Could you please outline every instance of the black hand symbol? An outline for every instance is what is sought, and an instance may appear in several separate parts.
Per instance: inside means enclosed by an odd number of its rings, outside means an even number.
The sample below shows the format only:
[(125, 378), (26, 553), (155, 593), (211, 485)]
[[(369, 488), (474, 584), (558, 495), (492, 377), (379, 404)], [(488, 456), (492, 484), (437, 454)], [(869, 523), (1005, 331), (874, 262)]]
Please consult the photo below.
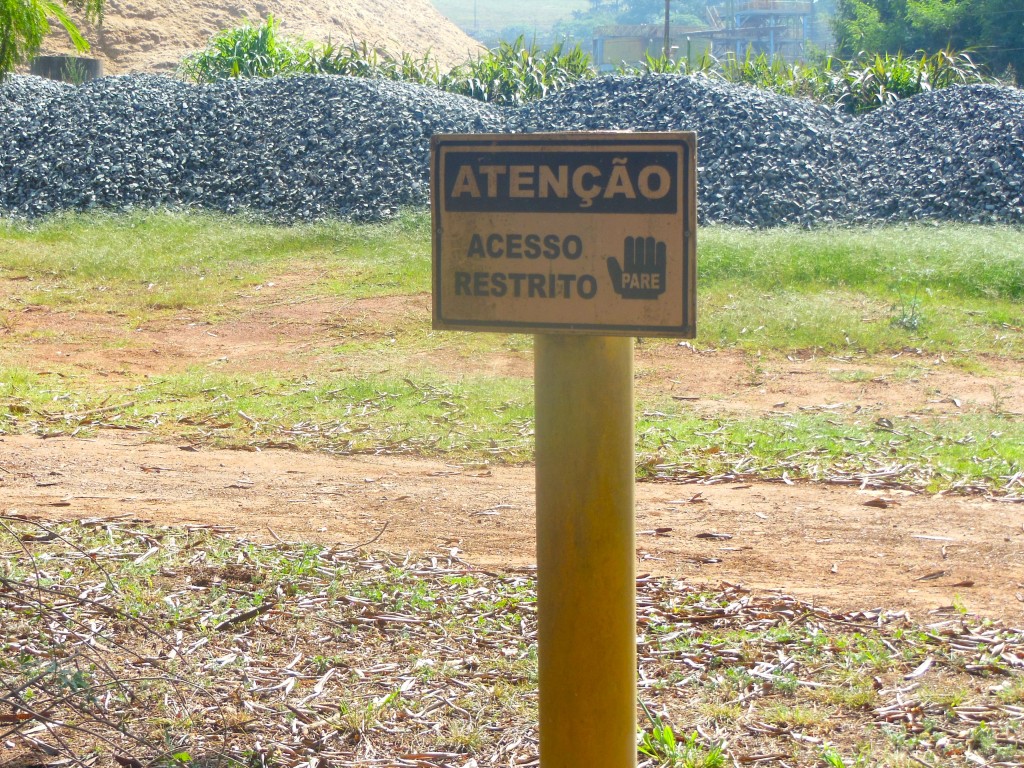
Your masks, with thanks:
[(666, 244), (651, 237), (626, 237), (624, 241), (624, 266), (620, 267), (618, 262), (613, 256), (607, 259), (608, 268), (616, 293), (626, 299), (655, 299), (666, 291)]

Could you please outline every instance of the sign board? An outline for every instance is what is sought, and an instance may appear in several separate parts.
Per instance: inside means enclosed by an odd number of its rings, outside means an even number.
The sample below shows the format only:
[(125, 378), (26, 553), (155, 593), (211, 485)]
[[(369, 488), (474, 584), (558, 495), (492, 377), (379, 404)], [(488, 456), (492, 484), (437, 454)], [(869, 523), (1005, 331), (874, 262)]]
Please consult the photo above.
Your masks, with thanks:
[(693, 132), (657, 133), (604, 133), (435, 135), (431, 147), (433, 242), (433, 328), (438, 329), (535, 333), (686, 337), (695, 336), (696, 230), (696, 138)]

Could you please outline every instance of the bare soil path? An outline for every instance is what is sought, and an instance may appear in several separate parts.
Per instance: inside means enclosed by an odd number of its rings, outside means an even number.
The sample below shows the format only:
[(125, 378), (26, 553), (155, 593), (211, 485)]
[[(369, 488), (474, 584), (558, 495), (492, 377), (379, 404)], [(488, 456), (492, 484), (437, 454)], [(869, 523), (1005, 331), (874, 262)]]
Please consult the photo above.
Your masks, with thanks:
[[(161, 314), (137, 324), (125, 315), (58, 311), (32, 304), (5, 315), (9, 329), (0, 328), (0, 364), (24, 364), (42, 371), (52, 366), (71, 366), (77, 375), (112, 382), (165, 372), (180, 372), (195, 366), (216, 366), (219, 371), (297, 373), (325, 365), (335, 370), (366, 370), (382, 374), (429, 368), (456, 376), (478, 374), (532, 377), (532, 355), (528, 352), (482, 352), (460, 346), (454, 334), (439, 335), (437, 342), (389, 358), (375, 349), (369, 359), (349, 352), (342, 358), (335, 349), (340, 343), (388, 340), (408, 331), (419, 331), (430, 314), (429, 294), (366, 299), (298, 299), (288, 296), (304, 278), (279, 279), (217, 309), (225, 319), (212, 323), (197, 313)], [(984, 373), (967, 372), (946, 358), (910, 349), (881, 357), (838, 358), (807, 353), (780, 358), (754, 355), (735, 350), (694, 350), (688, 343), (643, 342), (637, 346), (635, 363), (638, 392), (670, 394), (703, 413), (752, 413), (785, 410), (869, 410), (885, 416), (955, 414), (994, 410), (1024, 414), (1024, 365), (992, 357), (983, 360)], [(0, 279), (0, 303), (27, 290), (21, 282)]]
[[(0, 436), (0, 513), (51, 519), (130, 515), (156, 523), (217, 523), (250, 537), (326, 542), (349, 546), (371, 539), (388, 524), (373, 547), (394, 551), (457, 553), (468, 562), (488, 569), (533, 564), (533, 468), (450, 464), (432, 460), (364, 455), (344, 457), (272, 450), (260, 452), (190, 450), (183, 444), (160, 444), (142, 432), (105, 431), (86, 439)], [(785, 591), (844, 609), (883, 606), (921, 614), (955, 605), (1024, 626), (1024, 509), (975, 497), (935, 496), (824, 485), (640, 483), (637, 508), (638, 569), (716, 585), (723, 581)], [(17, 365), (39, 373), (59, 367), (75, 378), (128, 387), (156, 373), (214, 364), (226, 370), (296, 373), (319, 369), (394, 373), (424, 368), (459, 374), (533, 375), (530, 351), (496, 350), (485, 353), (441, 340), (409, 355), (338, 355), (333, 351), (343, 340), (394, 337), (423, 324), (430, 299), (422, 295), (358, 301), (322, 298), (290, 300), (287, 279), (220, 308), (223, 320), (212, 323), (193, 313), (159, 313), (137, 325), (115, 314), (64, 312), (11, 301), (25, 286), (0, 279), (0, 298), (12, 309), (0, 334), (0, 365)], [(644, 343), (637, 347), (637, 386), (640, 397), (670, 393), (703, 414), (756, 414), (781, 409), (870, 409), (882, 416), (957, 414), (994, 408), (1024, 412), (1024, 376), (1018, 363), (986, 359), (983, 373), (968, 373), (944, 360), (909, 351), (896, 357), (845, 360), (802, 355), (772, 360), (730, 350), (698, 352), (685, 345)]]
[[(401, 552), (456, 554), (485, 569), (534, 564), (533, 468), (462, 466), (427, 460), (369, 456), (338, 457), (273, 450), (259, 452), (182, 450), (182, 446), (147, 443), (137, 434), (119, 432), (86, 439), (10, 436), (0, 439), (0, 512), (50, 520), (125, 515), (160, 524), (222, 524), (249, 538), (323, 542), (347, 547), (370, 540), (387, 525), (372, 547)], [(777, 589), (843, 609), (883, 606), (919, 614), (960, 604), (970, 611), (1024, 625), (1024, 531), (1020, 506), (969, 498), (869, 492), (840, 487), (764, 483), (720, 484), (639, 483), (637, 492), (638, 570), (716, 585), (724, 581), (765, 589)]]

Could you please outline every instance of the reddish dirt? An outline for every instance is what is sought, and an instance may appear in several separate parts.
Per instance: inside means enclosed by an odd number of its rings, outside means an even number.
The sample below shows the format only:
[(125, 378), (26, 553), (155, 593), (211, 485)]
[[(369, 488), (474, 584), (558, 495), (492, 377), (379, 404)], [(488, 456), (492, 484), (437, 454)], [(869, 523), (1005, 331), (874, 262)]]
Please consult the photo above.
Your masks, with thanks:
[[(343, 362), (335, 347), (349, 341), (385, 341), (420, 327), (430, 314), (429, 294), (368, 299), (304, 299), (291, 296), (297, 287), (309, 283), (301, 276), (281, 278), (239, 296), (234, 303), (217, 309), (232, 319), (212, 323), (196, 312), (161, 315), (134, 327), (125, 316), (98, 313), (58, 312), (32, 304), (6, 314), (0, 337), (19, 343), (0, 346), (0, 363), (29, 356), (34, 367), (72, 366), (86, 376), (129, 378), (163, 372), (179, 372), (196, 365), (217, 366), (224, 371), (301, 371), (324, 365), (336, 368)], [(967, 374), (944, 358), (909, 350), (892, 356), (849, 359), (808, 354), (769, 359), (734, 350), (695, 350), (687, 343), (645, 342), (636, 346), (636, 376), (638, 389), (674, 396), (702, 412), (872, 410), (886, 416), (951, 414), (993, 410), (1024, 415), (1024, 378), (1021, 363), (992, 358), (983, 360), (986, 375)], [(396, 358), (375, 352), (370, 363), (376, 372), (413, 368), (441, 369), (456, 375), (487, 373), (527, 377), (532, 375), (531, 353), (484, 354), (460, 341), (461, 334), (446, 334), (429, 349)], [(0, 280), (0, 298), (26, 290), (24, 283)], [(345, 353), (344, 367), (368, 364), (362, 356)]]
[[(336, 457), (275, 450), (259, 452), (182, 450), (178, 445), (147, 444), (134, 433), (115, 433), (93, 439), (0, 437), (2, 512), (56, 519), (127, 515), (160, 524), (193, 523), (226, 525), (249, 537), (324, 542), (348, 547), (370, 540), (387, 524), (373, 546), (391, 551), (448, 554), (454, 549), (467, 562), (490, 569), (534, 563), (533, 476), (532, 468), (460, 466), (435, 461), (373, 456)], [(638, 569), (713, 584), (724, 581), (780, 590), (840, 608), (890, 607), (919, 614), (960, 601), (971, 611), (1020, 623), (1024, 614), (1024, 534), (1019, 506), (976, 499), (858, 491), (840, 487), (754, 483), (708, 485), (640, 482), (637, 491)], [(696, 538), (701, 533), (729, 534), (733, 538), (718, 540)], [(886, 498), (886, 509), (865, 504)]]
[[(397, 551), (457, 553), (468, 562), (486, 568), (529, 565), (534, 561), (532, 468), (463, 466), (406, 458), (365, 456), (341, 457), (272, 450), (260, 452), (184, 450), (190, 446), (153, 443), (147, 434), (107, 431), (88, 439), (7, 436), (0, 438), (0, 513), (52, 519), (129, 515), (157, 523), (218, 523), (248, 537), (316, 541), (351, 546), (370, 540), (387, 524), (372, 546)], [(774, 483), (690, 484), (640, 483), (637, 491), (638, 569), (697, 582), (741, 582), (751, 587), (782, 590), (838, 608), (888, 607), (922, 615), (960, 603), (970, 611), (1024, 625), (1024, 517), (1021, 505), (965, 497), (857, 490), (849, 487)], [(210, 364), (233, 370), (392, 372), (429, 368), (457, 375), (488, 372), (527, 377), (533, 374), (531, 353), (471, 346), (462, 335), (442, 334), (411, 357), (383, 352), (338, 355), (336, 346), (352, 339), (385, 340), (422, 329), (430, 301), (423, 295), (361, 301), (294, 298), (290, 280), (246, 293), (218, 311), (232, 319), (211, 323), (191, 313), (162, 313), (134, 328), (123, 315), (60, 312), (17, 303), (24, 286), (0, 279), (0, 307), (15, 308), (0, 313), (0, 363), (127, 387), (154, 373)], [(968, 374), (941, 359), (908, 353), (898, 358), (833, 359), (809, 356), (769, 359), (734, 351), (696, 351), (684, 344), (644, 342), (636, 348), (637, 384), (640, 395), (671, 394), (703, 414), (797, 410), (875, 411), (881, 416), (953, 414), (991, 409), (1024, 413), (1024, 376), (1018, 363), (986, 359), (984, 375)], [(730, 534), (728, 539), (696, 538), (701, 533)]]

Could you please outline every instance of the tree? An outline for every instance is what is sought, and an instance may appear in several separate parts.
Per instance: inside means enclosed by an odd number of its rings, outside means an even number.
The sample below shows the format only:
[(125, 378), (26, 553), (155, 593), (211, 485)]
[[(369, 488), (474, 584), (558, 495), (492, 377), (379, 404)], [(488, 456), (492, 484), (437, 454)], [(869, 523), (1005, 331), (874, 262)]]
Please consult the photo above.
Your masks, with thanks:
[(977, 49), (977, 56), (997, 73), (1013, 71), (1018, 85), (1024, 85), (1024, 8), (1019, 0), (971, 0), (971, 10), (964, 14), (965, 32), (969, 36), (968, 45)]
[(892, 54), (922, 50), (932, 53), (943, 49), (968, 50), (978, 63), (983, 63), (999, 75), (1012, 69), (1019, 85), (1024, 74), (1024, 13), (1020, 0), (838, 0), (834, 26), (840, 56), (853, 56), (860, 52)]
[(26, 63), (39, 52), (44, 39), (50, 30), (50, 22), (53, 18), (64, 27), (77, 50), (87, 53), (89, 46), (68, 13), (69, 9), (83, 13), (85, 19), (90, 22), (102, 20), (103, 0), (0, 0), (0, 82), (18, 66)]

